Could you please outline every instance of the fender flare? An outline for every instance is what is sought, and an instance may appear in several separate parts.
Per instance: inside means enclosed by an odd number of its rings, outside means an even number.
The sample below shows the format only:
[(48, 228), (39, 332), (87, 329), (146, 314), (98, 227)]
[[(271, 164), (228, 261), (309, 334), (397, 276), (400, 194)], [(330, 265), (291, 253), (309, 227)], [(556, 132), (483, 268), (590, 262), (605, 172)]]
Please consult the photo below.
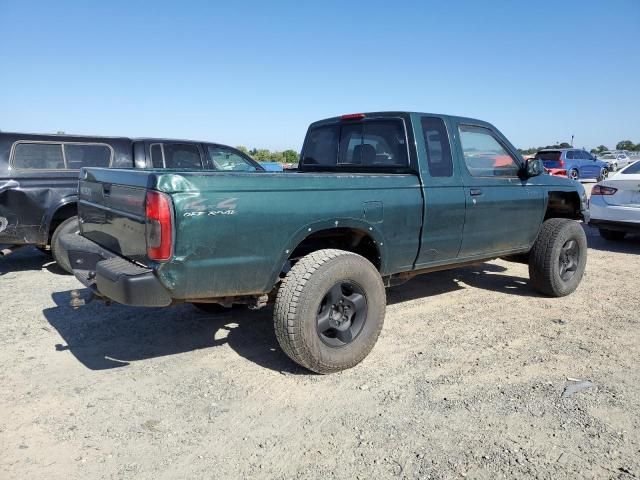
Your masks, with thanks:
[(304, 226), (291, 235), (283, 247), (280, 255), (277, 260), (269, 278), (269, 283), (266, 291), (270, 291), (275, 285), (282, 270), (288, 260), (289, 256), (306, 238), (315, 233), (324, 230), (329, 230), (337, 228), (349, 228), (360, 231), (372, 238), (376, 245), (380, 256), (380, 272), (386, 272), (387, 250), (387, 242), (380, 228), (381, 223), (377, 224), (368, 222), (357, 218), (334, 218), (330, 220), (323, 220), (310, 223)]
[(78, 203), (78, 194), (71, 194), (61, 199), (57, 202), (48, 208), (44, 218), (43, 227), (44, 228), (43, 233), (47, 235), (47, 240), (52, 221), (57, 211), (66, 206), (71, 204)]

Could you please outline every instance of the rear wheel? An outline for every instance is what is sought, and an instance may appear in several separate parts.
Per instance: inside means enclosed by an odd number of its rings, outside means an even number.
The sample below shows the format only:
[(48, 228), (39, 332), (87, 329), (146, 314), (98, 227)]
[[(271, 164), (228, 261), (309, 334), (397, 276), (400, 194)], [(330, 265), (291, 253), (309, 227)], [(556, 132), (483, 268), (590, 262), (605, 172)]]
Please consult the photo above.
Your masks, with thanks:
[(60, 236), (68, 234), (78, 234), (80, 230), (77, 216), (73, 216), (63, 221), (55, 230), (52, 236), (51, 245), (51, 253), (54, 259), (63, 270), (69, 273), (73, 273), (66, 250), (65, 251), (60, 242)]
[(617, 231), (600, 228), (599, 230), (600, 236), (607, 240), (614, 241), (620, 241), (624, 239), (626, 235), (626, 232), (622, 231)]
[(285, 353), (295, 362), (317, 373), (326, 374), (353, 367), (367, 356), (376, 342), (383, 325), (386, 303), (385, 289), (378, 271), (367, 259), (354, 253), (332, 249), (327, 249), (314, 252), (302, 258), (287, 274), (278, 292), (274, 310), (274, 323), (277, 339)]
[(565, 296), (573, 292), (580, 283), (586, 266), (587, 248), (587, 240), (583, 229), (576, 221), (558, 218), (552, 218), (544, 222), (532, 249), (530, 253), (529, 272), (531, 283), (534, 288), (544, 294), (555, 297)]
[(606, 179), (608, 175), (608, 171), (606, 168), (602, 168), (599, 175), (597, 179), (597, 181), (602, 181)]
[(579, 178), (579, 173), (577, 169), (574, 168), (570, 170), (568, 175), (569, 177), (570, 178), (577, 181)]

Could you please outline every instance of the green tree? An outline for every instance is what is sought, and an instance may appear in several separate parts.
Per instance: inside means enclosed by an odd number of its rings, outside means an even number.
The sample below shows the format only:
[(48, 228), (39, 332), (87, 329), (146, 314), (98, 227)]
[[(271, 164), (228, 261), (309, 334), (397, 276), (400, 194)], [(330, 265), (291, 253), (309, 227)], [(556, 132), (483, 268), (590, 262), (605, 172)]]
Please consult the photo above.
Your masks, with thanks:
[(269, 161), (271, 158), (271, 152), (267, 149), (252, 149), (250, 152), (253, 158), (258, 161)]
[(236, 149), (248, 155), (249, 153), (249, 149), (247, 147), (243, 146), (236, 146)]
[(283, 158), (285, 163), (297, 163), (299, 158), (299, 153), (294, 150), (289, 149), (282, 152)]
[(628, 150), (635, 151), (637, 146), (634, 143), (629, 140), (623, 140), (625, 141), (621, 141), (616, 144), (616, 149), (619, 150)]

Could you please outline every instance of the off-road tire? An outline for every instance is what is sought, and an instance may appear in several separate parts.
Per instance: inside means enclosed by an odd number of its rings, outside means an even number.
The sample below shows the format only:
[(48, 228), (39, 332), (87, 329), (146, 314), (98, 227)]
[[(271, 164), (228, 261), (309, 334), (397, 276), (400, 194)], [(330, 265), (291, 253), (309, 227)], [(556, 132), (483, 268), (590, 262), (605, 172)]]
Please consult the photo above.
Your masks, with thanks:
[[(587, 252), (587, 242), (585, 233), (580, 224), (573, 220), (558, 218), (552, 218), (545, 221), (542, 226), (530, 254), (529, 273), (531, 284), (535, 289), (544, 294), (554, 297), (566, 296), (576, 290), (581, 280), (586, 266)], [(578, 248), (578, 254), (577, 267), (572, 277), (564, 281), (560, 275), (560, 260), (561, 250), (569, 240), (575, 240)]]
[(622, 231), (617, 231), (601, 228), (600, 227), (599, 232), (600, 236), (607, 240), (612, 241), (620, 241), (624, 239), (626, 235), (626, 232)]
[[(295, 362), (316, 373), (327, 374), (350, 368), (358, 364), (369, 354), (376, 342), (383, 325), (386, 305), (386, 293), (380, 274), (371, 262), (358, 254), (336, 249), (325, 249), (311, 253), (299, 260), (287, 274), (278, 291), (274, 309), (274, 326), (277, 339), (284, 352)], [(367, 301), (366, 319), (360, 332), (350, 343), (337, 347), (331, 347), (323, 342), (317, 330), (317, 317), (323, 299), (331, 287), (342, 281), (359, 285)]]
[(51, 253), (58, 266), (68, 273), (73, 273), (68, 257), (67, 253), (62, 246), (60, 242), (60, 236), (68, 234), (79, 234), (79, 224), (77, 215), (65, 220), (57, 226), (52, 236), (50, 248)]

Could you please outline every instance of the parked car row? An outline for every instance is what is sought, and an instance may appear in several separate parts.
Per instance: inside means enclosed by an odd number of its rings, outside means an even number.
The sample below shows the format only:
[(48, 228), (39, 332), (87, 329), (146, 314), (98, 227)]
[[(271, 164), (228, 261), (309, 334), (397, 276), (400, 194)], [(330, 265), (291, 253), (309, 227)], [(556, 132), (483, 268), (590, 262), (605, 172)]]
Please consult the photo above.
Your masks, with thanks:
[[(119, 169), (185, 169), (201, 171), (261, 172), (265, 169), (248, 156), (236, 149), (225, 145), (195, 141), (145, 138), (132, 139), (121, 137), (97, 137), (62, 135), (46, 135), (0, 132), (0, 244), (13, 246), (34, 245), (42, 249), (49, 249), (54, 258), (65, 271), (72, 272), (66, 256), (61, 253), (60, 236), (66, 233), (78, 231), (77, 212), (78, 190), (78, 176), (81, 167), (97, 167)], [(107, 188), (104, 195), (110, 195)]]
[(593, 179), (600, 181), (607, 177), (609, 170), (609, 165), (604, 161), (598, 159), (585, 150), (581, 149), (543, 149), (536, 153), (534, 158), (542, 160), (545, 168), (551, 175), (564, 176), (574, 180)]

